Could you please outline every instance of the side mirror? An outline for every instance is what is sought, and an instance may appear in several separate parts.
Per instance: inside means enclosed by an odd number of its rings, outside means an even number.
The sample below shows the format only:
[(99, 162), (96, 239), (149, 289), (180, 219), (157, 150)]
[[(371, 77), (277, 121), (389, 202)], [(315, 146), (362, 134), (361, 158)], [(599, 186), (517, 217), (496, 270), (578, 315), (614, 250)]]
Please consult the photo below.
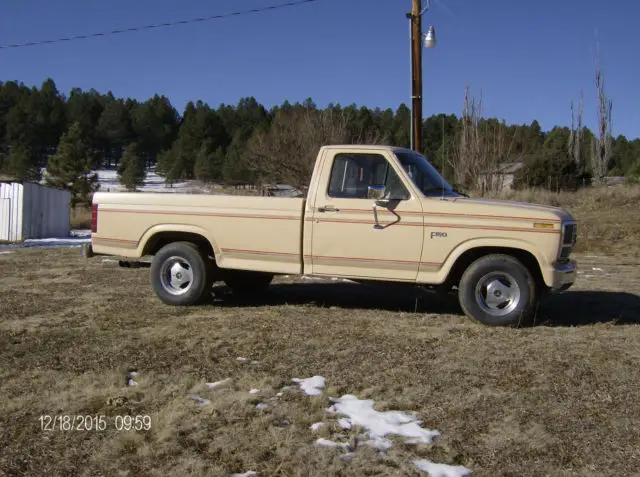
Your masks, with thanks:
[(368, 186), (368, 196), (367, 194), (368, 199), (371, 199), (375, 201), (381, 200), (384, 198), (386, 191), (386, 187), (383, 185), (372, 185)]

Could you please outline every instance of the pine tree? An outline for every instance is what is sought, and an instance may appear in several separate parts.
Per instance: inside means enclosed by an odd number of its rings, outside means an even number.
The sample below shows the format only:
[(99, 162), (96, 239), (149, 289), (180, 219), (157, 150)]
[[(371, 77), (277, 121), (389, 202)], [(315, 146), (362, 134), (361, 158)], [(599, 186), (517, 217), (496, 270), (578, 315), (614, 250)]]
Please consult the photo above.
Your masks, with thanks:
[(7, 170), (10, 176), (17, 180), (23, 181), (22, 180), (39, 182), (41, 179), (41, 173), (37, 163), (37, 154), (34, 150), (27, 146), (21, 144), (12, 147), (7, 162)]
[(94, 192), (98, 190), (99, 186), (97, 174), (91, 172), (95, 164), (95, 155), (82, 136), (80, 126), (76, 121), (61, 138), (56, 154), (48, 162), (45, 175), (47, 184), (69, 190), (72, 194), (71, 205), (84, 204), (88, 205)]
[(222, 170), (225, 159), (225, 155), (222, 148), (215, 148), (213, 141), (207, 138), (203, 143), (196, 157), (194, 169), (195, 177), (199, 180), (206, 182), (210, 182), (222, 178)]
[(141, 154), (138, 144), (132, 143), (126, 147), (121, 161), (120, 161), (117, 173), (120, 183), (125, 186), (128, 191), (136, 191), (137, 187), (142, 186), (146, 175), (145, 170), (145, 161)]

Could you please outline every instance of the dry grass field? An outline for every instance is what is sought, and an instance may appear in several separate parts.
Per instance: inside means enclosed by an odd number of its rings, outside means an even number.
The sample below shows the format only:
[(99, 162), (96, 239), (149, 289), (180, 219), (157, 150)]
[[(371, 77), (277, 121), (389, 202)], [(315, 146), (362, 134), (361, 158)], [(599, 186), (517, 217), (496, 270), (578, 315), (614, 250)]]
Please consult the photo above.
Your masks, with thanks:
[[(193, 308), (173, 308), (162, 305), (150, 289), (147, 269), (120, 268), (116, 259), (82, 259), (78, 248), (0, 250), (0, 397), (0, 475), (157, 476), (175, 475), (226, 476), (255, 470), (257, 476), (423, 476), (411, 462), (420, 459), (472, 469), (472, 476), (640, 476), (640, 371), (640, 259), (638, 255), (638, 197), (626, 190), (596, 207), (574, 194), (567, 208), (575, 213), (589, 237), (577, 256), (581, 269), (577, 285), (565, 294), (546, 298), (540, 307), (536, 326), (525, 329), (488, 328), (464, 318), (455, 300), (409, 288), (368, 286), (329, 280), (316, 281), (282, 276), (263, 296), (239, 300), (218, 283), (211, 304)], [(375, 410), (417, 412), (424, 428), (440, 431), (433, 443), (409, 444), (402, 437), (387, 435), (394, 445), (385, 452), (356, 444), (363, 428), (341, 429), (338, 416), (327, 411), (333, 399), (349, 394), (375, 401)], [(65, 424), (40, 421), (42, 416), (104, 416), (99, 430), (64, 430)], [(321, 395), (306, 395), (292, 379), (323, 376), (327, 383)], [(347, 444), (347, 449), (315, 445), (319, 437)], [(149, 416), (131, 423), (121, 416)], [(228, 380), (212, 390), (206, 383)], [(320, 422), (325, 426), (313, 431), (311, 425)], [(74, 423), (86, 429), (89, 421)]]

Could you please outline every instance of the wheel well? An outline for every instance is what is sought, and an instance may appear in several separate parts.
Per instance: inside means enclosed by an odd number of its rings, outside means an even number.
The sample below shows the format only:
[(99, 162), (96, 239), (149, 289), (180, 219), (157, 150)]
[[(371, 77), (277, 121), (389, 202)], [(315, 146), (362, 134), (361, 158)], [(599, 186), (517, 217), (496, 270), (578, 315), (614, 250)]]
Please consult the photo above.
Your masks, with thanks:
[(446, 282), (448, 286), (457, 286), (465, 270), (476, 260), (484, 256), (492, 254), (502, 254), (512, 256), (521, 262), (529, 271), (533, 276), (538, 286), (542, 288), (546, 287), (542, 274), (539, 263), (533, 254), (525, 250), (515, 248), (503, 247), (477, 247), (469, 250), (465, 252), (457, 259), (448, 276)]
[(208, 239), (199, 234), (187, 232), (159, 232), (150, 238), (145, 245), (142, 255), (155, 255), (161, 248), (170, 243), (181, 241), (191, 242), (198, 246), (202, 250), (206, 252), (210, 257), (214, 257), (214, 253), (213, 248)]

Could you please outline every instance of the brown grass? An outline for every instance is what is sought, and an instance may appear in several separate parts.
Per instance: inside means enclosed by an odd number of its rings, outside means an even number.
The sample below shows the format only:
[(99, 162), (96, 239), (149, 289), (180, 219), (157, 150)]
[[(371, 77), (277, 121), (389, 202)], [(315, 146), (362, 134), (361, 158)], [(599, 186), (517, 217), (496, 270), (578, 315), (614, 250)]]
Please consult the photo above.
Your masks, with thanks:
[[(640, 275), (637, 261), (612, 257), (579, 256), (582, 272), (573, 292), (547, 299), (539, 311), (538, 322), (544, 326), (520, 330), (487, 328), (464, 318), (453, 298), (439, 297), (404, 288), (363, 286), (329, 281), (314, 282), (281, 277), (265, 295), (249, 300), (237, 300), (218, 284), (213, 304), (188, 309), (163, 306), (150, 290), (147, 269), (125, 269), (98, 257), (84, 262), (77, 249), (21, 249), (0, 257), (0, 377), (3, 385), (0, 406), (0, 475), (34, 475), (227, 476), (234, 472), (258, 471), (258, 476), (306, 476), (421, 475), (409, 465), (414, 457), (471, 467), (475, 476), (603, 476), (636, 475), (640, 447), (638, 367), (640, 352)], [(351, 462), (340, 460), (341, 451), (313, 446), (316, 437), (336, 438), (336, 420), (325, 412), (330, 397), (349, 393), (375, 400), (378, 410), (394, 409), (419, 412), (426, 427), (443, 433), (432, 445), (406, 446), (399, 439), (388, 453), (378, 456), (371, 449), (359, 448)], [(44, 415), (105, 415), (108, 428), (103, 431), (42, 431), (39, 418)], [(293, 390), (276, 395), (295, 378), (317, 375), (327, 377), (325, 396), (311, 398)], [(120, 415), (150, 415), (150, 431), (115, 430), (115, 418)], [(229, 386), (210, 391), (204, 383), (231, 378)], [(138, 386), (125, 387), (126, 372), (136, 369)], [(329, 424), (316, 435), (308, 427), (319, 420)], [(211, 405), (199, 408), (189, 397), (209, 398)], [(259, 396), (247, 394), (250, 388), (261, 388)], [(255, 409), (258, 402), (268, 403), (266, 411)], [(238, 355), (258, 362), (238, 362)], [(353, 441), (355, 431), (344, 437)]]
[(87, 207), (79, 205), (71, 209), (70, 217), (70, 221), (71, 229), (91, 229), (91, 209)]
[(510, 191), (495, 195), (496, 198), (520, 201), (561, 207), (571, 213), (578, 222), (579, 241), (577, 251), (615, 254), (640, 258), (640, 193), (640, 185), (621, 185), (610, 187), (597, 187), (581, 189), (577, 192), (552, 192), (540, 189), (529, 189), (521, 191)]

